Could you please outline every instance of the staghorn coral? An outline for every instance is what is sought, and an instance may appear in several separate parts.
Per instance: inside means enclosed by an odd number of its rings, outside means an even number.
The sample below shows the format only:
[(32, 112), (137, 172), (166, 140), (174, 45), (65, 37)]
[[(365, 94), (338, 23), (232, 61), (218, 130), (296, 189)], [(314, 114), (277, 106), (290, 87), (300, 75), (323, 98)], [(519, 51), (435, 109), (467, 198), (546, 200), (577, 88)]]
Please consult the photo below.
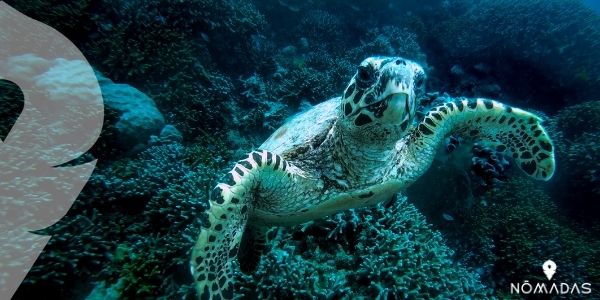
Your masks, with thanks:
[[(228, 108), (241, 101), (236, 95), (239, 84), (233, 78), (255, 69), (269, 69), (264, 65), (270, 58), (265, 56), (269, 47), (259, 42), (258, 36), (264, 24), (263, 18), (250, 2), (233, 0), (210, 1), (198, 0), (184, 2), (159, 0), (147, 1), (125, 1), (103, 0), (98, 3), (93, 18), (97, 26), (97, 32), (82, 43), (85, 52), (100, 71), (116, 81), (128, 83), (138, 88), (155, 100), (160, 110), (166, 112), (167, 121), (181, 130), (187, 141), (195, 141), (205, 135), (202, 131), (221, 133), (228, 129), (229, 116), (236, 113)], [(243, 57), (246, 59), (229, 59), (232, 57)]]
[(105, 0), (103, 6), (107, 7), (114, 6), (113, 10), (107, 10), (104, 15), (98, 16), (98, 31), (95, 37), (88, 42), (85, 51), (91, 56), (92, 60), (102, 73), (117, 81), (136, 83), (147, 82), (155, 82), (167, 76), (193, 67), (195, 46), (189, 38), (192, 34), (192, 28), (180, 20), (193, 17), (186, 11), (180, 8), (179, 14), (166, 14), (166, 11), (177, 8), (175, 2), (170, 5), (161, 6), (161, 1), (129, 1), (125, 2)]
[(292, 101), (291, 105), (297, 105), (299, 101), (304, 99), (313, 104), (317, 103), (335, 96), (339, 96), (347, 83), (347, 79), (354, 74), (356, 66), (356, 61), (343, 56), (335, 56), (328, 52), (323, 50), (316, 50), (308, 53), (302, 57), (302, 63), (290, 67), (290, 72), (283, 79), (279, 88), (283, 91), (287, 90), (292, 91), (285, 94), (282, 99), (286, 101)]
[(488, 291), (479, 283), (478, 277), (452, 261), (452, 250), (446, 247), (440, 234), (432, 230), (423, 217), (404, 197), (400, 197), (386, 207), (382, 203), (376, 207), (347, 212), (299, 226), (284, 231), (285, 239), (276, 238), (272, 250), (264, 256), (257, 272), (253, 276), (239, 275), (240, 290), (248, 296), (267, 299), (294, 298), (299, 299), (352, 297), (415, 298), (430, 298), (435, 297), (450, 298), (471, 295), (478, 297), (489, 297)]
[[(250, 145), (262, 143), (268, 136), (283, 124), (286, 117), (291, 115), (297, 111), (292, 107), (298, 107), (291, 101), (284, 101), (285, 99), (277, 99), (275, 86), (273, 88), (273, 82), (268, 81), (262, 76), (256, 73), (246, 78), (240, 78), (243, 89), (241, 93), (243, 107), (237, 108), (238, 112), (242, 110), (246, 112), (237, 118), (238, 122), (236, 126), (237, 131), (249, 141), (245, 143)], [(242, 138), (237, 138), (236, 141)]]

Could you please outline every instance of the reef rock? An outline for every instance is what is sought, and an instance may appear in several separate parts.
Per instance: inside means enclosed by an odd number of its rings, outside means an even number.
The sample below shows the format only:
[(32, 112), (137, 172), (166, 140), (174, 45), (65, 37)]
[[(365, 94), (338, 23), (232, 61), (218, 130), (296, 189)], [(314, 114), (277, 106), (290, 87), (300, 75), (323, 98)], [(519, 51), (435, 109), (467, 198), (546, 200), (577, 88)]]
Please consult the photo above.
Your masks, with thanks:
[(117, 135), (116, 140), (116, 144), (125, 150), (131, 149), (141, 144), (147, 143), (151, 135), (158, 135), (166, 124), (163, 116), (152, 99), (137, 89), (127, 84), (120, 84), (112, 82), (111, 80), (97, 73), (106, 109), (114, 111), (118, 114), (118, 119), (114, 125)]

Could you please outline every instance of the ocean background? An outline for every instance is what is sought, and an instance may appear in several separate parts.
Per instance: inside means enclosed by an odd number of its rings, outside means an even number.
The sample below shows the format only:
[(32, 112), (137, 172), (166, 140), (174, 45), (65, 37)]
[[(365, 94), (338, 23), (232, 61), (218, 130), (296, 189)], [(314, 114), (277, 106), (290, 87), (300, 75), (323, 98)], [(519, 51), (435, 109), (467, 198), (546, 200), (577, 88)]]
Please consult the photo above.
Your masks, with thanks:
[[(204, 218), (208, 193), (239, 159), (257, 147), (289, 117), (333, 97), (340, 96), (362, 60), (373, 55), (401, 56), (421, 63), (428, 76), (424, 106), (449, 96), (484, 97), (496, 100), (537, 113), (554, 142), (557, 170), (550, 182), (540, 182), (527, 178), (509, 158), (483, 145), (448, 141), (429, 171), (416, 184), (390, 204), (349, 211), (294, 227), (278, 229), (255, 275), (237, 275), (237, 293), (247, 299), (444, 299), (523, 298), (510, 292), (510, 284), (546, 280), (541, 265), (550, 258), (559, 266), (554, 282), (592, 283), (593, 295), (572, 295), (576, 298), (600, 298), (600, 20), (600, 0), (434, 0), (408, 1), (370, 0), (187, 0), (12, 0), (6, 2), (23, 13), (60, 31), (78, 46), (97, 72), (105, 103), (105, 119), (101, 137), (81, 161), (99, 160), (93, 176), (62, 221), (37, 233), (53, 236), (13, 298), (19, 299), (196, 299), (189, 264), (190, 252)], [(0, 135), (3, 139), (22, 108), (22, 95), (16, 86), (0, 80)]]

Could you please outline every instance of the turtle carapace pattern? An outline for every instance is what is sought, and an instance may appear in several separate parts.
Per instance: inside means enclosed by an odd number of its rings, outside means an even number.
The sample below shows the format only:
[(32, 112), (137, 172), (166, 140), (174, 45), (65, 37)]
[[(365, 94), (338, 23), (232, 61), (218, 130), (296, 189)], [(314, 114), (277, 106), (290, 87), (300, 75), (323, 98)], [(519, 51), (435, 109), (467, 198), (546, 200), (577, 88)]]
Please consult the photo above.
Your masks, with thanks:
[(234, 297), (234, 263), (237, 258), (241, 271), (253, 273), (267, 244), (266, 232), (270, 226), (291, 226), (327, 216), (347, 209), (367, 206), (391, 199), (395, 193), (401, 192), (420, 177), (431, 165), (439, 145), (451, 134), (459, 134), (469, 139), (492, 141), (512, 156), (519, 167), (529, 176), (541, 180), (549, 180), (554, 173), (555, 163), (552, 143), (536, 115), (492, 100), (459, 98), (430, 110), (422, 120), (415, 120), (417, 100), (424, 92), (426, 74), (418, 63), (399, 57), (370, 57), (362, 62), (341, 96), (324, 102), (292, 118), (268, 138), (259, 148), (240, 160), (211, 193), (207, 219), (193, 248), (190, 266), (199, 297), (203, 299), (230, 299)]

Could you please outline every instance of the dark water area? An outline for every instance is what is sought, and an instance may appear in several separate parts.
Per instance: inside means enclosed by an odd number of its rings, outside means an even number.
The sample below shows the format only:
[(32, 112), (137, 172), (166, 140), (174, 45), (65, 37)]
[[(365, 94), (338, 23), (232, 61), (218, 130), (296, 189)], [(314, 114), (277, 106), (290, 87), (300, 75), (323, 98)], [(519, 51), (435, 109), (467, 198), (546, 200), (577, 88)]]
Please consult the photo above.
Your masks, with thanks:
[[(12, 299), (195, 299), (199, 297), (255, 299), (389, 299), (600, 298), (600, 10), (600, 0), (426, 0), (419, 1), (187, 0), (39, 0), (6, 2), (18, 11), (59, 31), (81, 50), (94, 70), (104, 99), (104, 121), (101, 135), (91, 150), (66, 166), (97, 160), (94, 172), (64, 218), (57, 223), (35, 233), (52, 236)], [(0, 80), (0, 138), (5, 139), (24, 106), (23, 90), (9, 80)], [(21, 61), (25, 70), (38, 70), (45, 83), (59, 81), (51, 70), (64, 67), (58, 60), (39, 58)], [(551, 280), (542, 266), (550, 259), (557, 266)], [(570, 285), (567, 293), (560, 290), (561, 282)], [(536, 284), (548, 287), (535, 293)], [(522, 283), (534, 285), (529, 293)]]

